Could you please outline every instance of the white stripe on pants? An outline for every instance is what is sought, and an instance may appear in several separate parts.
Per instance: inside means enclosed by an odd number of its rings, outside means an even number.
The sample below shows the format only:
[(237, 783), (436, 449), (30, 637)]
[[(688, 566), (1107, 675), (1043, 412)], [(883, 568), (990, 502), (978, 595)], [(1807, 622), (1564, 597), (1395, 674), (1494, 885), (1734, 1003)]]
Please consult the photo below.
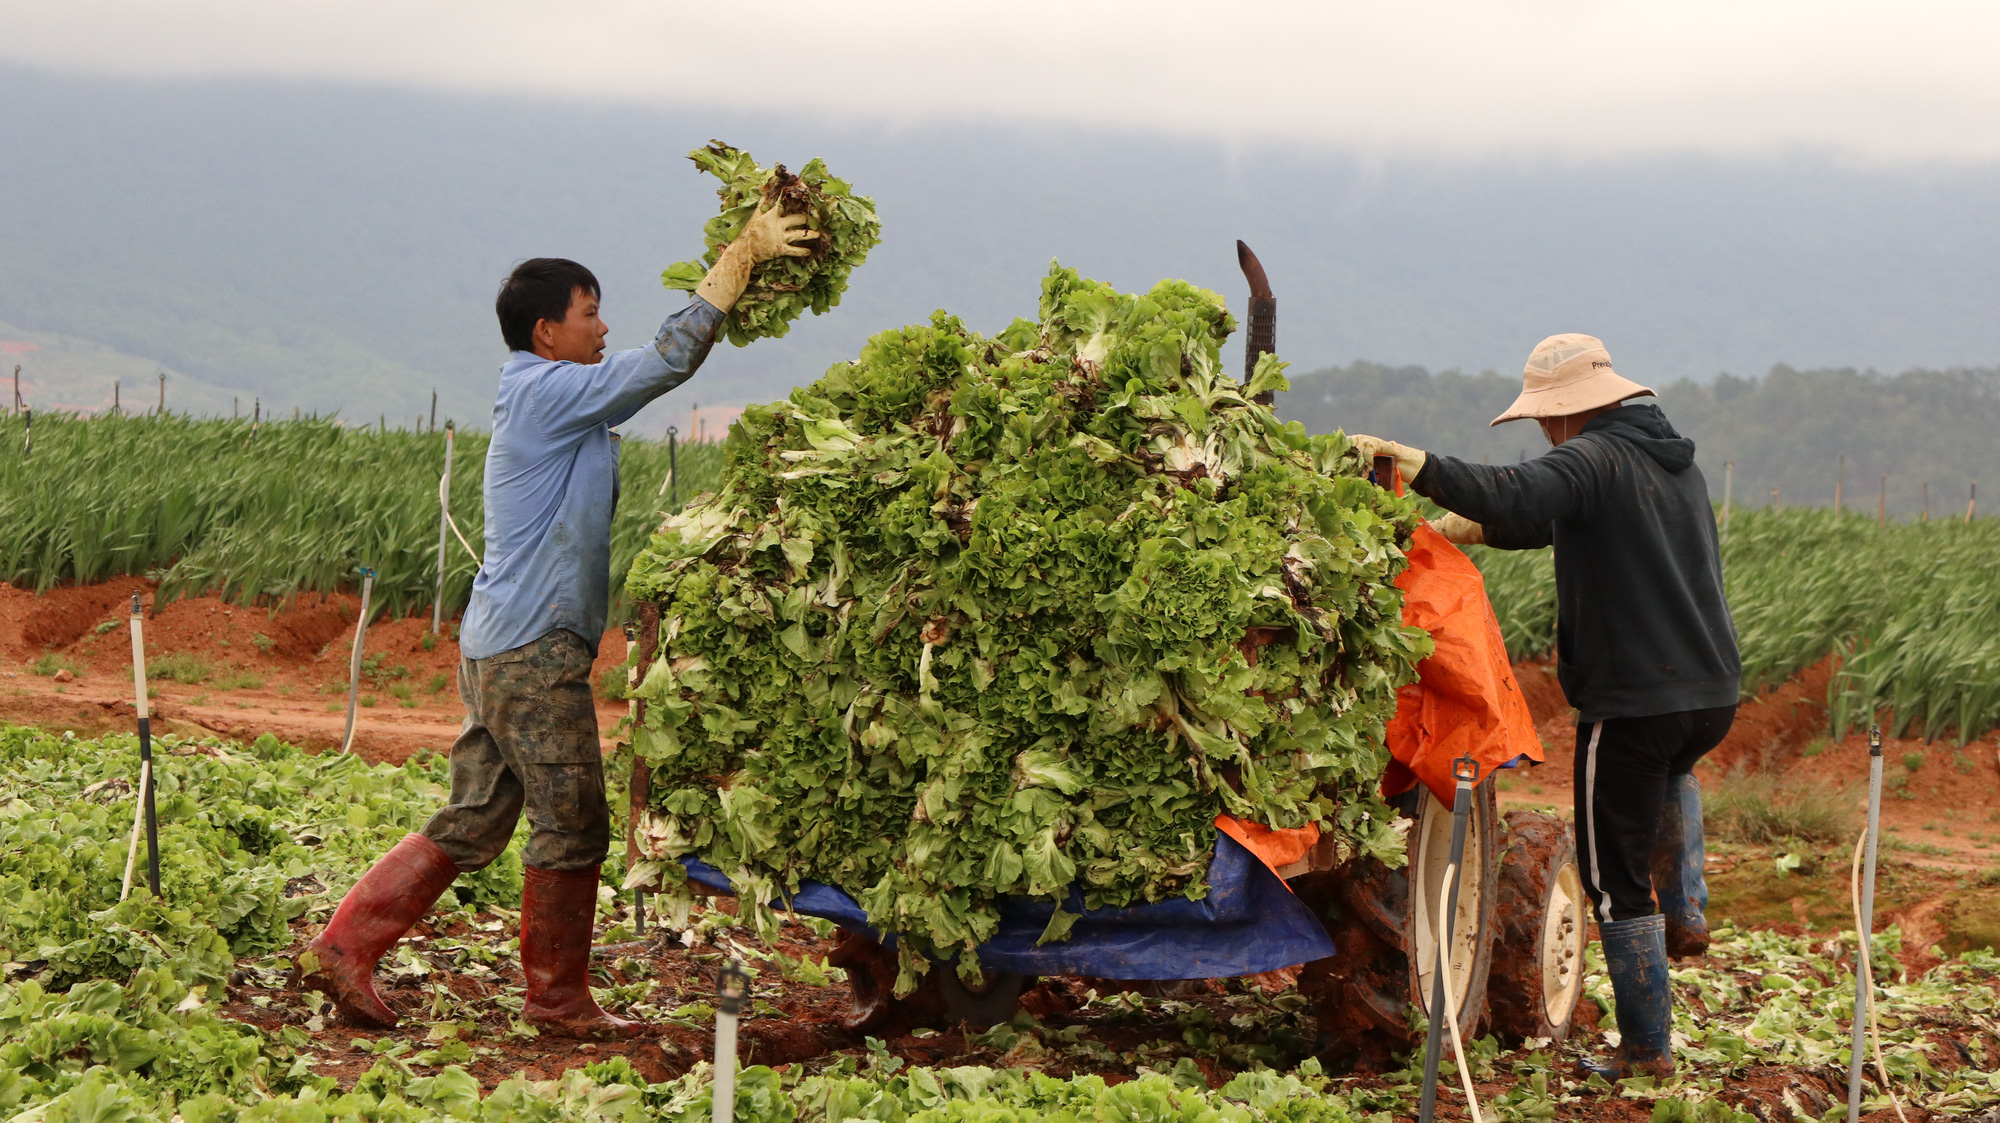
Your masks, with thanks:
[(1591, 736), (1586, 749), (1586, 788), (1584, 801), (1588, 847), (1590, 886), (1599, 900), (1600, 922), (1611, 922), (1611, 900), (1602, 887), (1598, 856), (1598, 835), (1595, 816), (1595, 785), (1597, 766), (1597, 751), (1604, 723), (1599, 721), (1593, 724)]

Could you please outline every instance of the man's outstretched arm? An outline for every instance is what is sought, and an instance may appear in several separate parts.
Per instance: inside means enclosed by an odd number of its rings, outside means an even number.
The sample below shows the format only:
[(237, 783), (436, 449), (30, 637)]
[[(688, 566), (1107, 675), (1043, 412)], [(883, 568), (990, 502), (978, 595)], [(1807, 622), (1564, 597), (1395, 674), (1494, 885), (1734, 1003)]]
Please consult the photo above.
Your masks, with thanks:
[(774, 207), (756, 213), (735, 241), (729, 244), (685, 308), (666, 318), (650, 347), (614, 353), (593, 365), (562, 364), (537, 381), (533, 394), (534, 407), (545, 433), (557, 439), (603, 424), (620, 425), (651, 401), (684, 383), (706, 358), (724, 318), (745, 290), (753, 266), (779, 256), (808, 256), (819, 233), (805, 228), (805, 215), (784, 216)]
[(1594, 508), (1600, 477), (1606, 465), (1602, 454), (1590, 440), (1568, 442), (1533, 460), (1514, 465), (1496, 466), (1477, 464), (1364, 435), (1350, 438), (1365, 460), (1378, 455), (1393, 456), (1411, 489), (1437, 503), (1458, 518), (1440, 521), (1439, 528), (1455, 543), (1479, 542), (1500, 549), (1533, 549), (1552, 543), (1552, 523), (1561, 518), (1587, 517)]

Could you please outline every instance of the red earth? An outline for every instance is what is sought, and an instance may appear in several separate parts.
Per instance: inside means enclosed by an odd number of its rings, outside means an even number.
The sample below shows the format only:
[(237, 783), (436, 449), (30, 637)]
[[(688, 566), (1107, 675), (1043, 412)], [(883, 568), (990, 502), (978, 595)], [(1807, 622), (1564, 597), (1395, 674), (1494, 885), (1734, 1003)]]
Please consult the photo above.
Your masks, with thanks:
[[(162, 732), (208, 732), (244, 741), (266, 733), (308, 748), (337, 748), (343, 735), (351, 653), (360, 598), (351, 594), (307, 595), (286, 609), (231, 605), (213, 597), (195, 597), (157, 607), (149, 582), (125, 577), (99, 585), (57, 588), (38, 595), (0, 583), (0, 720), (90, 733), (133, 729), (135, 718), (129, 606), (133, 592), (142, 596), (153, 722)], [(373, 761), (400, 762), (419, 749), (448, 750), (464, 715), (455, 684), (459, 655), (451, 619), (432, 637), (429, 615), (402, 619), (375, 618), (364, 636), (364, 662), (373, 661), (359, 691), (353, 751)], [(622, 634), (606, 632), (592, 677), (599, 679), (626, 656)], [(626, 711), (622, 702), (599, 700), (600, 729), (608, 738)]]

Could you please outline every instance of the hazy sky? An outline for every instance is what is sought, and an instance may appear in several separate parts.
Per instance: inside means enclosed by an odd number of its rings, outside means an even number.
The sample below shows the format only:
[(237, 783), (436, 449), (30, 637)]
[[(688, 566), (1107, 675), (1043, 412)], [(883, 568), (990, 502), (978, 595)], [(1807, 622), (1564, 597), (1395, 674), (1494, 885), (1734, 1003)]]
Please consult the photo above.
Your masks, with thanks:
[(1593, 158), (1683, 152), (1729, 154), (1810, 151), (1867, 161), (2000, 159), (2000, 6), (1989, 2), (1754, 0), (1612, 3), (1583, 0), (1431, 0), (1421, 3), (1021, 0), (973, 5), (923, 0), (763, 0), (745, 5), (612, 0), (0, 0), (0, 58), (59, 70), (126, 75), (315, 77), (485, 92), (511, 91), (670, 107), (676, 104), (822, 112), (914, 121), (957, 116), (1133, 127), (1204, 136), (1307, 142), (1391, 155), (1522, 157), (1589, 163)]

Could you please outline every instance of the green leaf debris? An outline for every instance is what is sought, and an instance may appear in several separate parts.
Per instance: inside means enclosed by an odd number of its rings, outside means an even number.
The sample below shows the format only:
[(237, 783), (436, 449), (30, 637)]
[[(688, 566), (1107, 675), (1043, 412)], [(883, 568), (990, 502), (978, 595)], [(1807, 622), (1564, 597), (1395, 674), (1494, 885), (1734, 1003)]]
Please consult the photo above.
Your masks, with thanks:
[(729, 434), (720, 489), (667, 520), (630, 571), (628, 595), (662, 605), (659, 653), (636, 691), (648, 704), (635, 749), (653, 765), (651, 810), (638, 825), (646, 861), (633, 875), (686, 903), (677, 858), (698, 856), (729, 875), (755, 916), (817, 879), (846, 889), (880, 929), (903, 936), (906, 987), (934, 956), (976, 978), (975, 946), (995, 933), (999, 897), (1062, 899), (1074, 886), (1087, 909), (1204, 895), (1219, 811), (1282, 829), (1317, 822), (1344, 850), (1401, 862), (1401, 844), (1376, 788), (1388, 758), (1381, 732), (1430, 639), (1402, 625), (1398, 574), (1414, 507), (1366, 482), (1344, 435), (1309, 435), (1251, 399), (1285, 379), (1271, 355), (1242, 386), (1225, 374), (1219, 348), (1235, 325), (1217, 295), (1176, 280), (1132, 296), (1054, 265), (1042, 285), (1039, 317), (984, 338), (949, 315), (873, 337), (859, 356), (780, 403), (747, 409)]
[(741, 347), (756, 339), (785, 336), (791, 323), (809, 309), (817, 316), (838, 305), (853, 271), (880, 240), (880, 224), (871, 198), (854, 194), (848, 183), (831, 175), (817, 157), (794, 176), (781, 164), (772, 170), (762, 167), (747, 153), (717, 140), (688, 154), (697, 167), (720, 180), (721, 213), (704, 225), (705, 254), (698, 260), (675, 263), (661, 275), (666, 287), (693, 292), (726, 248), (761, 207), (777, 205), (785, 215), (806, 214), (808, 228), (822, 232), (810, 257), (779, 257), (754, 267), (747, 289), (725, 319), (722, 334)]

